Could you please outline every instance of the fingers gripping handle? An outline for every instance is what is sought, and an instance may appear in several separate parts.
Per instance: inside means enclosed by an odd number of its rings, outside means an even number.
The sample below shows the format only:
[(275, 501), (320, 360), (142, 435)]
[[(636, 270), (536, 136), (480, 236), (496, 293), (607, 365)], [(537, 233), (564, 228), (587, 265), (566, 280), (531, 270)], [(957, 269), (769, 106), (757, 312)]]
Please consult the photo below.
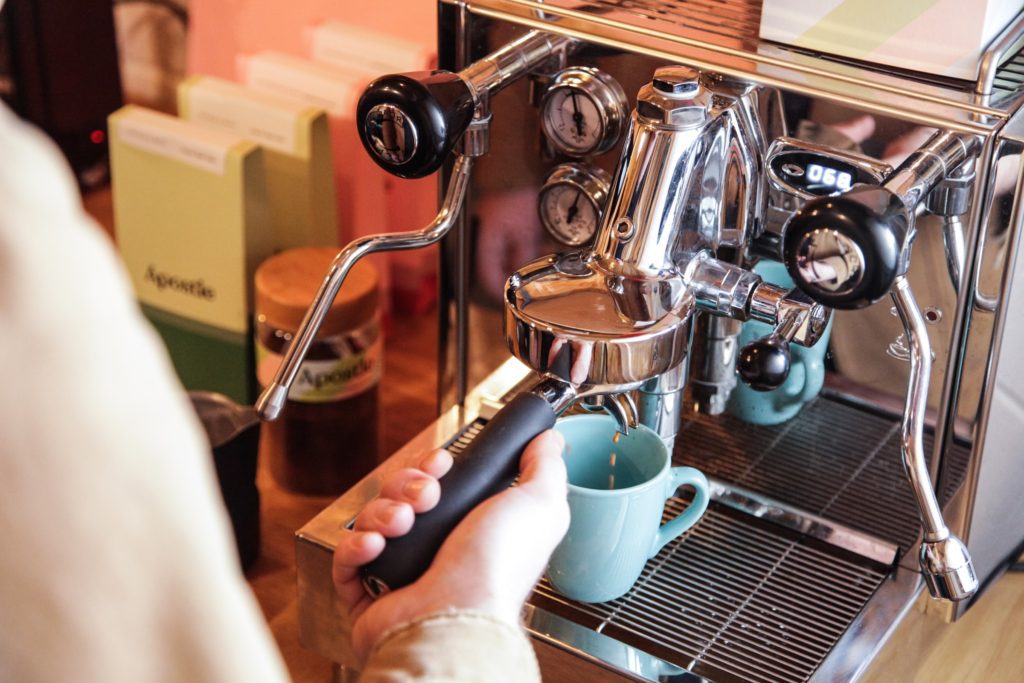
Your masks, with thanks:
[(510, 485), (518, 474), (520, 455), (531, 440), (554, 425), (556, 412), (547, 401), (537, 395), (526, 393), (516, 397), (494, 416), (463, 452), (456, 457), (452, 468), (440, 481), (442, 493), (438, 505), (430, 511), (417, 515), (412, 530), (404, 536), (388, 539), (382, 555), (362, 568), (363, 585), (374, 596), (412, 583), (426, 571), (443, 542), (463, 518), (477, 505)]

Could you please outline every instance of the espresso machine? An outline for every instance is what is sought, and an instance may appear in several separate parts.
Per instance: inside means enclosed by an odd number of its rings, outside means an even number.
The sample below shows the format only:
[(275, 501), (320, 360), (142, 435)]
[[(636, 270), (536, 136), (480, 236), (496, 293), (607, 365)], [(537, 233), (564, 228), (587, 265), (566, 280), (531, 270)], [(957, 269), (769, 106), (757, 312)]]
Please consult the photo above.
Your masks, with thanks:
[[(757, 0), (690, 3), (643, 0), (443, 0), (438, 4), (440, 71), (381, 76), (364, 93), (356, 116), (368, 155), (400, 179), (442, 173), (444, 190), (437, 218), (422, 230), (362, 238), (339, 252), (276, 379), (257, 405), (266, 418), (278, 412), (321, 318), (352, 264), (368, 253), (442, 243), (439, 420), (297, 532), (297, 560), (303, 644), (337, 662), (343, 680), (355, 660), (344, 646), (348, 625), (335, 608), (330, 566), (339, 533), (373, 495), (381, 475), (440, 445), (457, 454), (440, 506), (363, 574), (368, 591), (383, 591), (415, 580), (450, 527), (477, 502), (512, 482), (521, 447), (566, 411), (607, 411), (625, 432), (643, 423), (672, 447), (674, 463), (700, 468), (711, 480), (713, 502), (702, 521), (650, 561), (632, 591), (610, 603), (586, 604), (564, 599), (542, 580), (523, 614), (547, 680), (766, 681), (903, 680), (935, 634), (969, 610), (1021, 552), (1024, 535), (1024, 464), (1014, 437), (1024, 432), (1024, 394), (1012, 353), (1024, 337), (1024, 295), (1017, 286), (1024, 118), (1018, 111), (1024, 86), (1024, 18), (1007, 27), (984, 54), (977, 83), (942, 79), (800, 51), (759, 40)], [(790, 420), (755, 425), (733, 413), (738, 385), (769, 393), (787, 382), (797, 347), (822, 350), (825, 385)], [(784, 264), (786, 282), (762, 278), (758, 264)], [(741, 345), (740, 330), (754, 321), (771, 331)], [(672, 517), (690, 502), (681, 493), (665, 509)]]

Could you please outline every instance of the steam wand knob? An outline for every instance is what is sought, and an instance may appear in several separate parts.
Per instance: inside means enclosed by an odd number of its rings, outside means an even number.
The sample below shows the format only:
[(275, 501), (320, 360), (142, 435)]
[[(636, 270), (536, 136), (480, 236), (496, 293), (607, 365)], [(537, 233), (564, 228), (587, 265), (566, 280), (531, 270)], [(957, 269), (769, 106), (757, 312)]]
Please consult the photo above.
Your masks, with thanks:
[[(978, 137), (947, 131), (939, 131), (895, 169), (882, 186), (859, 185), (839, 195), (818, 197), (807, 202), (786, 224), (783, 234), (783, 257), (790, 275), (801, 290), (817, 302), (837, 309), (859, 309), (876, 302), (891, 292), (897, 280), (907, 272), (914, 233), (914, 214), (929, 194), (944, 182), (969, 175), (971, 168), (967, 162), (977, 154), (980, 144)], [(966, 200), (966, 190), (960, 198)]]
[(573, 39), (532, 30), (456, 73), (439, 70), (386, 75), (374, 80), (363, 93), (357, 105), (356, 118), (360, 139), (373, 161), (393, 175), (404, 178), (421, 178), (438, 170), (468, 130), (474, 138), (461, 153), (465, 156), (480, 156), (487, 151), (487, 130), (490, 119), (489, 100), (498, 92), (550, 59), (562, 56), (576, 43)]

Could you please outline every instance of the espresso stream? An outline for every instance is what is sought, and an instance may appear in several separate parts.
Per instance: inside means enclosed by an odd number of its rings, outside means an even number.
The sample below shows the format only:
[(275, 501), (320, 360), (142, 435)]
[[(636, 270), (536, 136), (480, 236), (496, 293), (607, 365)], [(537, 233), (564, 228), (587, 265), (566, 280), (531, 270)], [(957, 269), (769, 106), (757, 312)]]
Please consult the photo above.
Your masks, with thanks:
[(618, 450), (617, 445), (621, 434), (617, 433), (612, 440), (613, 446), (607, 458), (593, 463), (579, 471), (574, 471), (570, 467), (570, 483), (579, 487), (600, 490), (613, 490), (629, 488), (643, 483), (646, 479), (640, 469), (633, 464), (631, 460)]

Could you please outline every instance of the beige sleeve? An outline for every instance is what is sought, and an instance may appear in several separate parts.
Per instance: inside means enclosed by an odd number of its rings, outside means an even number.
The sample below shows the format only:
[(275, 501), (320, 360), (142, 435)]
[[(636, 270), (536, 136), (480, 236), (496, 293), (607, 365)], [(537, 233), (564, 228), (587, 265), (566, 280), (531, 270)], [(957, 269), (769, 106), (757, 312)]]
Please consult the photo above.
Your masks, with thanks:
[(485, 614), (463, 611), (453, 611), (430, 616), (399, 627), (384, 635), (371, 653), (359, 683), (539, 683), (541, 679), (536, 658), (528, 638), (521, 628)]
[(140, 314), (125, 273), (110, 242), (83, 212), (70, 172), (54, 146), (0, 105), (0, 622), (0, 680), (27, 683), (58, 681), (103, 682), (109, 681), (279, 683), (288, 677), (256, 602), (241, 573), (205, 438), (159, 339)]

